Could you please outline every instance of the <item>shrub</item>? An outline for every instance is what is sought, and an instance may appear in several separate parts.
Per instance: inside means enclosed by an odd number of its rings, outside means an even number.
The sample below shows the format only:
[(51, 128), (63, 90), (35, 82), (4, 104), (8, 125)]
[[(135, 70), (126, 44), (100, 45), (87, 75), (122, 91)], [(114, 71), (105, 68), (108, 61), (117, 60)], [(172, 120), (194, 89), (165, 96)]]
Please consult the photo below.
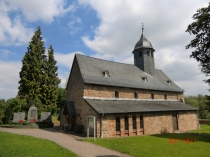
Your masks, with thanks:
[(26, 125), (28, 125), (28, 123), (29, 122), (25, 121), (21, 124)]

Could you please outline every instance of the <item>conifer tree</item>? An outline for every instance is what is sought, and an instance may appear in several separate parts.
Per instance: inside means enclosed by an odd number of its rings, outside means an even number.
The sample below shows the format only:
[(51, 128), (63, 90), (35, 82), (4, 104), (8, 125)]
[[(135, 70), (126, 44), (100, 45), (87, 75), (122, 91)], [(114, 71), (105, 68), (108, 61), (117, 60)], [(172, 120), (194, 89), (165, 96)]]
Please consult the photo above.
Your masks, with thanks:
[(20, 84), (18, 94), (21, 98), (25, 98), (28, 100), (37, 98), (41, 99), (42, 96), (41, 91), (41, 87), (45, 81), (44, 82), (45, 77), (43, 72), (44, 70), (45, 64), (44, 60), (46, 60), (45, 50), (44, 43), (42, 39), (42, 34), (41, 29), (42, 28), (38, 27), (33, 36), (31, 40), (31, 42), (29, 42), (29, 46), (27, 47), (27, 51), (22, 61), (22, 68), (19, 74), (20, 75), (20, 79), (19, 84)]
[(58, 86), (60, 82), (60, 79), (58, 77), (58, 72), (57, 74), (58, 67), (56, 65), (57, 62), (55, 61), (54, 56), (54, 51), (52, 46), (51, 44), (48, 50), (48, 53), (47, 64), (46, 64), (44, 72), (45, 72), (45, 84), (43, 86), (43, 92), (42, 102), (44, 105), (45, 110), (48, 111), (53, 112), (56, 107), (57, 98), (58, 92)]

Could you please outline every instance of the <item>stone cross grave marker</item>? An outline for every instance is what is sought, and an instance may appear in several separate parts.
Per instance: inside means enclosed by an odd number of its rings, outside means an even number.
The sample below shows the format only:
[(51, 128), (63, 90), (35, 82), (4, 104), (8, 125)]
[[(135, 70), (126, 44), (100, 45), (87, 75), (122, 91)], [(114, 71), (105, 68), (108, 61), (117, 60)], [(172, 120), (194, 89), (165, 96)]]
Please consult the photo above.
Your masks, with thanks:
[(34, 122), (34, 124), (37, 120), (37, 107), (34, 105), (33, 105), (29, 108), (27, 121), (30, 122)]
[(52, 122), (51, 116), (51, 112), (41, 112), (41, 117), (40, 121), (43, 122), (41, 121)]
[(25, 112), (16, 112), (18, 113), (14, 113), (12, 123), (22, 123), (24, 121), (25, 117)]

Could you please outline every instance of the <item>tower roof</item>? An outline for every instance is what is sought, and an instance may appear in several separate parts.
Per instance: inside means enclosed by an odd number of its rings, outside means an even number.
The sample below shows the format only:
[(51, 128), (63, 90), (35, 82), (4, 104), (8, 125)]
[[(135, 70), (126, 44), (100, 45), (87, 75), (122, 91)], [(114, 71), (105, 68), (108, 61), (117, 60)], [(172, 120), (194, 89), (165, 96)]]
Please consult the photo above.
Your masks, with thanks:
[(136, 44), (134, 48), (135, 51), (135, 49), (144, 48), (150, 48), (154, 50), (154, 47), (153, 49), (152, 45), (147, 39), (144, 35), (143, 32), (141, 36), (141, 37), (137, 43)]

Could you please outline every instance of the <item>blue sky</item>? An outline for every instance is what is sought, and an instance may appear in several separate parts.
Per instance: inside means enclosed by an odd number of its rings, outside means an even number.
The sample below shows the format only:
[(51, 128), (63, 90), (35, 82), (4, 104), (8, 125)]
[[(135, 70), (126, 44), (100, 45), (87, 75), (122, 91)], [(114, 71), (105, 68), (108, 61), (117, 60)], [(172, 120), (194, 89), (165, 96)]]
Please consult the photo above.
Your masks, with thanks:
[(186, 50), (185, 46), (194, 38), (184, 31), (187, 29), (188, 24), (192, 22), (192, 17), (198, 8), (208, 6), (208, 0), (187, 0), (183, 1), (169, 0), (162, 0), (158, 1), (152, 0), (99, 0), (73, 0), (52, 0), (48, 1), (36, 0), (1, 0), (0, 3), (0, 94), (0, 98), (8, 99), (16, 96), (18, 91), (19, 74), (22, 64), (22, 59), (27, 49), (29, 43), (34, 32), (39, 25), (41, 28), (46, 50), (47, 50), (52, 43), (55, 53), (55, 57), (59, 69), (58, 72), (61, 82), (60, 87), (65, 87), (65, 83), (68, 78), (72, 64), (74, 54), (78, 53), (107, 60), (126, 63), (133, 64), (133, 58), (132, 51), (141, 34), (141, 23), (143, 22), (145, 26), (145, 35), (152, 44), (155, 50), (155, 62), (156, 68), (162, 70), (177, 84), (185, 90), (185, 95), (209, 94), (208, 90), (209, 86), (202, 81), (207, 78), (200, 72), (197, 61), (189, 57), (192, 50)]

